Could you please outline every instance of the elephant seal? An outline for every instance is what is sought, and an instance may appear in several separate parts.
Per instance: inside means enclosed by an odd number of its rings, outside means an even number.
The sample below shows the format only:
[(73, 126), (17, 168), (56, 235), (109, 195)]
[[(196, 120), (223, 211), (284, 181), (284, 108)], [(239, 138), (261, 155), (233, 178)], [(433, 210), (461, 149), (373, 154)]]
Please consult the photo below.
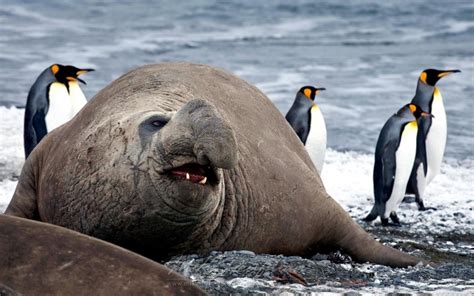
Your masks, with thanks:
[(415, 265), (421, 260), (379, 243), (368, 234), (326, 193), (321, 180), (304, 147), (284, 118), (268, 98), (255, 87), (224, 71), (205, 65), (185, 63), (165, 63), (144, 66), (125, 74), (98, 93), (76, 117), (47, 136), (27, 159), (14, 195), (5, 213), (60, 225), (114, 243), (153, 259), (160, 259), (182, 253), (204, 253), (214, 250), (248, 249), (254, 252), (293, 255), (310, 255), (314, 252), (341, 249), (358, 261), (366, 261), (393, 266)]
[(206, 293), (185, 278), (162, 265), (136, 254), (106, 242), (57, 226), (21, 218), (4, 215), (0, 215), (0, 295), (121, 295), (125, 294), (148, 295), (206, 295)]

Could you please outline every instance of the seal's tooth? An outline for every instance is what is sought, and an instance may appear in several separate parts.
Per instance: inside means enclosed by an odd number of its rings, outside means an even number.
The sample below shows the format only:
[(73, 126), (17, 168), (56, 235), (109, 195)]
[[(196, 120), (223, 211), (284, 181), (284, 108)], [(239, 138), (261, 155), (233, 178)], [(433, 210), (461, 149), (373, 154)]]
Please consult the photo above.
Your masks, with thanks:
[(190, 177), (189, 173), (186, 173), (186, 180), (189, 180), (190, 178)]
[(204, 184), (202, 185), (206, 184), (207, 181), (207, 177), (204, 177), (200, 182), (199, 180), (199, 184)]

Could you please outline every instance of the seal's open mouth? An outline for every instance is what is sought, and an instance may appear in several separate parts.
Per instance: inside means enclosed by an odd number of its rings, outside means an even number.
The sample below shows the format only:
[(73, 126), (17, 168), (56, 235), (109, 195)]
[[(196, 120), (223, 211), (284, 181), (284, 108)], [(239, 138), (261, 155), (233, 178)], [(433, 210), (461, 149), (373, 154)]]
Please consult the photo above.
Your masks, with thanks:
[(209, 166), (205, 166), (195, 163), (190, 163), (174, 168), (170, 170), (170, 175), (180, 180), (186, 180), (190, 182), (203, 185), (210, 184), (215, 184), (217, 181), (217, 176), (213, 169)]

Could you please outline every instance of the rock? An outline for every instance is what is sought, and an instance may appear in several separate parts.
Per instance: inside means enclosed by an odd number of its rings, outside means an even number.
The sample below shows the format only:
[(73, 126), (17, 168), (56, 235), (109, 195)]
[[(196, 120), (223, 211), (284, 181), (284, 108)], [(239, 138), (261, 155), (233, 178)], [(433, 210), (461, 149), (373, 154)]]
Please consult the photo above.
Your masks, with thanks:
[(239, 251), (234, 251), (235, 254), (249, 256), (255, 256), (255, 253), (251, 251), (247, 250), (237, 250)]
[(324, 254), (320, 254), (318, 253), (310, 258), (312, 259), (310, 260), (319, 261), (324, 260), (328, 260), (328, 255)]

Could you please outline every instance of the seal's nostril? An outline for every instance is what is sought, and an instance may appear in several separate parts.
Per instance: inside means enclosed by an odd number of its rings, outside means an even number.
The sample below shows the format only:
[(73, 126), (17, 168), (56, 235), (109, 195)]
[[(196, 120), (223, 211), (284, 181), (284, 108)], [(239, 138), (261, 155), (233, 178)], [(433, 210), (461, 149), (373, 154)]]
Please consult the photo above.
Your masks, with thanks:
[(208, 157), (204, 151), (200, 151), (197, 156), (197, 162), (201, 165), (209, 165), (210, 163), (210, 161)]

